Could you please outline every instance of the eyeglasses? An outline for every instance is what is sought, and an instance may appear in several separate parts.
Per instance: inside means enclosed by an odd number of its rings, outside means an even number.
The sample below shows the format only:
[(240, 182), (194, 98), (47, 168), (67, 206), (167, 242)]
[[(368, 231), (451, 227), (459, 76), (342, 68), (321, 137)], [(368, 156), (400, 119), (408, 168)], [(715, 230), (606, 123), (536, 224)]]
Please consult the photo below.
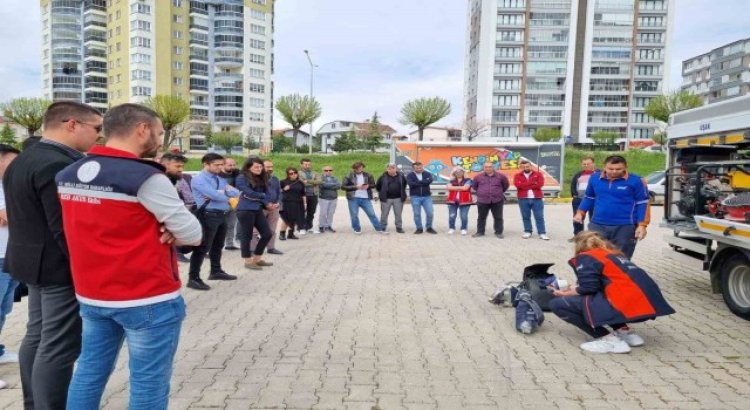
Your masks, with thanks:
[(287, 173), (289, 174), (287, 175), (296, 175), (297, 173), (298, 172), (291, 171)]
[(331, 172), (334, 170), (330, 169), (325, 169), (322, 171), (327, 172)]
[(80, 124), (89, 126), (93, 128), (97, 133), (101, 133), (103, 128), (103, 124), (96, 125), (80, 121), (76, 119), (68, 119), (66, 120), (62, 120), (63, 123), (71, 121), (75, 121), (75, 122)]

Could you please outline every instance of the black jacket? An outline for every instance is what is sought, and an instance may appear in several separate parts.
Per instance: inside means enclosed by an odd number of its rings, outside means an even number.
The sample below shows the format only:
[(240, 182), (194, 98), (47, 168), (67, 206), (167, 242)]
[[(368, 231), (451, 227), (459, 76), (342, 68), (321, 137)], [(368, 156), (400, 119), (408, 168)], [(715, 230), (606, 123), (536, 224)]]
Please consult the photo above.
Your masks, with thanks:
[[(585, 192), (578, 192), (578, 180), (583, 173), (583, 171), (579, 171), (572, 177), (571, 182), (570, 188), (571, 196), (574, 198), (581, 198), (584, 196)], [(601, 171), (595, 169), (594, 173), (599, 172)]]
[(72, 285), (69, 257), (63, 229), (61, 208), (55, 181), (56, 173), (77, 160), (72, 154), (59, 147), (45, 143), (38, 143), (23, 151), (9, 166), (3, 178), (3, 184), (6, 195), (6, 210), (8, 215), (9, 239), (5, 262), (5, 270), (15, 279), (27, 284), (40, 286), (51, 285)]
[[(387, 194), (388, 186), (387, 179), (389, 176), (387, 172), (384, 172), (378, 179), (375, 186), (379, 196), (380, 201), (387, 201)], [(406, 189), (407, 183), (406, 177), (400, 171), (396, 174), (399, 179), (401, 186), (401, 200), (405, 201), (407, 197)]]
[[(347, 199), (353, 199), (356, 191), (357, 191), (356, 179), (356, 175), (354, 172), (350, 172), (347, 176), (344, 177), (342, 184), (341, 189), (345, 191)], [(375, 188), (375, 181), (372, 175), (368, 173), (363, 171), (362, 174), (365, 181), (368, 185), (367, 191), (369, 199), (373, 199), (372, 189)]]
[(431, 196), (430, 186), (433, 181), (433, 175), (427, 171), (423, 171), (421, 180), (418, 178), (416, 173), (414, 172), (409, 173), (406, 178), (409, 186), (409, 193), (411, 197), (427, 197)]

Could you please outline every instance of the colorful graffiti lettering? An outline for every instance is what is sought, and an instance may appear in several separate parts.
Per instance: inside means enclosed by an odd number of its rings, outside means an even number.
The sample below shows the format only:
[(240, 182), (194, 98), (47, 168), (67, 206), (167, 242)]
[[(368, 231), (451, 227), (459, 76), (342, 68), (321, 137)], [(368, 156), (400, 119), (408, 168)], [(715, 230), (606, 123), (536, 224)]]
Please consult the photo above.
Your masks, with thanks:
[(494, 164), (494, 168), (497, 170), (505, 170), (516, 169), (518, 166), (518, 161), (521, 157), (521, 153), (508, 150), (498, 150), (487, 155), (465, 156), (452, 156), (451, 159), (452, 166), (461, 166), (464, 170), (472, 172), (481, 172), (485, 163), (489, 162)]
[(440, 160), (431, 160), (430, 163), (423, 168), (440, 179), (446, 179), (440, 175), (440, 172), (449, 167), (443, 164)]

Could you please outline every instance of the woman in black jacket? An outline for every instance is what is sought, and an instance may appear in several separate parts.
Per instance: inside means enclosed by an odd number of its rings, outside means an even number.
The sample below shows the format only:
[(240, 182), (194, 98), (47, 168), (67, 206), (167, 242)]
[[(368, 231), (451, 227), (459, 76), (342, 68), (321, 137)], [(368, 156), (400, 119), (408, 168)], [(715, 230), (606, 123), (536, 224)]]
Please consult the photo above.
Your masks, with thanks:
[[(289, 227), (288, 234), (285, 236), (289, 239), (299, 239), (294, 234), (295, 226), (303, 226), (304, 220), (306, 202), (305, 193), (305, 188), (304, 183), (298, 178), (298, 170), (293, 167), (286, 168), (286, 178), (282, 180), (280, 185), (282, 190), (283, 198), (282, 200), (283, 208), (280, 215), (285, 223)], [(281, 232), (280, 237), (284, 235), (284, 232)]]

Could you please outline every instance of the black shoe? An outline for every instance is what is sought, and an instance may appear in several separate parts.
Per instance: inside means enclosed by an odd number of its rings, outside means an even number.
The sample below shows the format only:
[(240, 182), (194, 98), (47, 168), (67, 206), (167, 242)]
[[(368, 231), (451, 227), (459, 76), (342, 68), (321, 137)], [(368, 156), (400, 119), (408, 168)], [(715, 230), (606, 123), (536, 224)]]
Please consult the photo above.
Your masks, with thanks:
[(399, 233), (405, 233), (405, 231), (401, 228), (396, 228), (396, 232)]
[(287, 239), (293, 240), (297, 240), (300, 239), (296, 236), (295, 235), (293, 231), (289, 231), (289, 233), (287, 235)]
[(223, 249), (231, 251), (239, 250), (239, 248), (235, 246), (227, 246)]
[(177, 257), (178, 262), (189, 263), (190, 261), (191, 260), (184, 255), (184, 254), (179, 253), (178, 252)]
[(221, 271), (219, 272), (211, 273), (208, 277), (209, 280), (236, 280), (238, 276), (228, 274), (225, 272)]
[(330, 227), (327, 227), (326, 229), (327, 231), (332, 233), (336, 233), (336, 231)]
[(283, 255), (283, 252), (279, 250), (275, 249), (268, 249), (267, 252), (268, 254)]
[(286, 233), (287, 232), (283, 231), (279, 233), (279, 239), (282, 240), (282, 241), (287, 239), (286, 237)]
[(421, 229), (417, 229), (414, 233), (415, 234), (421, 234), (423, 233), (423, 229), (419, 228)]
[(428, 233), (432, 234), (436, 234), (439, 233), (432, 228), (429, 228), (425, 231)]
[(210, 286), (203, 282), (200, 278), (195, 278), (197, 279), (190, 279), (187, 284), (186, 286), (189, 288), (197, 290), (203, 290), (203, 291), (212, 289), (210, 287)]
[(472, 237), (482, 237), (486, 235), (483, 233), (478, 232), (474, 234), (473, 233)]
[(499, 239), (503, 239), (504, 237), (502, 233), (495, 233), (495, 237)]

